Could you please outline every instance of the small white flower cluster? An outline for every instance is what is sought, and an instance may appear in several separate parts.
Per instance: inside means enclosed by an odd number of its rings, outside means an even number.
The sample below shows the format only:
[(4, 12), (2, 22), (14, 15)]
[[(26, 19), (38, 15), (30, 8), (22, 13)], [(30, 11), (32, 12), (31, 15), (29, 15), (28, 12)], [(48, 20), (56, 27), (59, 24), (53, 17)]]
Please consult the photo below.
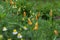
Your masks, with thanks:
[(7, 31), (7, 28), (5, 27), (3, 27), (3, 31)]
[(17, 38), (22, 38), (22, 35), (19, 33), (18, 32)]
[(18, 34), (17, 37), (18, 38), (22, 38), (22, 35), (19, 33), (18, 33), (16, 29), (13, 30), (13, 35), (14, 35)]
[(13, 35), (16, 35), (18, 33), (16, 29), (13, 30)]
[[(15, 28), (12, 33), (13, 35), (17, 35), (17, 38), (22, 38), (22, 35), (20, 33), (19, 34)], [(7, 31), (7, 28), (5, 27), (3, 27), (3, 31)], [(25, 30), (28, 30), (26, 29), (28, 28), (24, 27)], [(12, 39), (7, 39), (10, 40)]]

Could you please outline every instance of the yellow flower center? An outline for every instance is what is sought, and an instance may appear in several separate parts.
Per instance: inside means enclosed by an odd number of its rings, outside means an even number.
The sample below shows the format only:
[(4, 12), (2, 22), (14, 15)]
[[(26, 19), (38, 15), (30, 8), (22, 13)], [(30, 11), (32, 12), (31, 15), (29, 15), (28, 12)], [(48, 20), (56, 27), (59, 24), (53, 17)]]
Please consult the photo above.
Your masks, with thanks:
[(15, 30), (14, 28), (13, 32), (17, 32), (16, 28)]

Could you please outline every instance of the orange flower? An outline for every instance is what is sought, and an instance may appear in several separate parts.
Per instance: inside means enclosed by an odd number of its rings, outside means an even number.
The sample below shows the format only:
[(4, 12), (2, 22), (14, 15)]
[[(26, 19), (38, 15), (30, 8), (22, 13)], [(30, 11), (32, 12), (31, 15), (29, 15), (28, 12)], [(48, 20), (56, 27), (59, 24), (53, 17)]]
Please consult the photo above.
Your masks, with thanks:
[(49, 13), (50, 16), (52, 16), (52, 8)]
[(12, 0), (10, 0), (10, 5), (14, 4)]
[(56, 30), (54, 30), (55, 35), (58, 35), (58, 31)]
[(38, 30), (38, 21), (37, 23), (36, 21), (35, 26), (33, 29), (34, 30)]
[(31, 25), (32, 25), (32, 23), (29, 17), (28, 20), (28, 24)]
[(40, 11), (36, 16), (36, 19), (37, 21), (40, 15)]
[(36, 16), (36, 20), (38, 20), (38, 16)]
[(23, 14), (24, 18), (26, 16), (26, 12), (24, 12)]
[(37, 16), (39, 17), (40, 16), (40, 12), (38, 12)]

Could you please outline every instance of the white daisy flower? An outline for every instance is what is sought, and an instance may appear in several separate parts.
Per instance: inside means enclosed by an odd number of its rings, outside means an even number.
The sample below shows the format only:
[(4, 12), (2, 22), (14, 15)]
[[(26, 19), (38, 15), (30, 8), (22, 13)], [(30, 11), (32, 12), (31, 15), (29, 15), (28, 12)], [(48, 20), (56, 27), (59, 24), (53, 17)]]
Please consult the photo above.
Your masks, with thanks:
[(5, 27), (3, 27), (3, 31), (7, 31), (7, 28)]
[(18, 33), (16, 29), (13, 30), (13, 35), (16, 35)]
[(17, 38), (22, 38), (22, 35), (19, 33), (18, 32)]

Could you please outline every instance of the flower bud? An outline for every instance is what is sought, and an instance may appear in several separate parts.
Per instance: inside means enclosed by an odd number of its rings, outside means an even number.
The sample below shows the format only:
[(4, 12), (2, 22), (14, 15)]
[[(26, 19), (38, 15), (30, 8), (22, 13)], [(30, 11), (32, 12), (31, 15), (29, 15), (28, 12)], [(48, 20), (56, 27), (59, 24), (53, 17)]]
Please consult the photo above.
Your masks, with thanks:
[(55, 35), (58, 35), (58, 31), (56, 30), (54, 30)]

